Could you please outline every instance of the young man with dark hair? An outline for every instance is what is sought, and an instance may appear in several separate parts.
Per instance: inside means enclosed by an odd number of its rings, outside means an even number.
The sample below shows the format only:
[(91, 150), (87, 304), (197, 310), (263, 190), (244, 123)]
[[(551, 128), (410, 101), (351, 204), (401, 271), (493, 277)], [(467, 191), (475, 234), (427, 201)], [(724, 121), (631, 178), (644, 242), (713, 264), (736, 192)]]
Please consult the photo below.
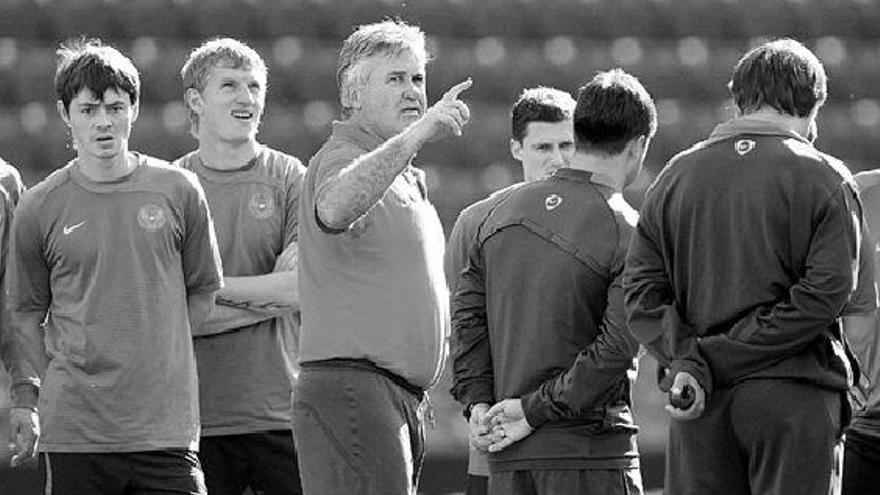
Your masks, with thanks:
[(741, 115), (718, 126), (708, 139), (673, 158), (649, 189), (627, 261), (624, 283), (630, 329), (668, 371), (659, 386), (677, 396), (686, 390), (693, 393), (693, 403), (667, 407), (672, 416), (667, 453), (666, 492), (684, 495), (826, 494), (839, 485), (840, 434), (847, 421), (848, 404), (845, 397), (857, 370), (842, 335), (841, 315), (847, 324), (862, 320), (876, 308), (870, 270), (864, 268), (862, 213), (852, 176), (842, 162), (815, 149), (807, 136), (815, 133), (815, 117), (826, 97), (826, 77), (823, 66), (813, 53), (795, 40), (785, 39), (762, 44), (744, 55), (735, 68), (730, 87)]
[[(511, 109), (511, 138), (509, 143), (512, 156), (521, 164), (525, 182), (531, 182), (549, 175), (564, 165), (573, 153), (574, 149), (572, 118), (575, 102), (571, 95), (561, 90), (545, 87), (536, 87), (524, 90)], [(449, 236), (444, 262), (446, 276), (451, 296), (455, 293), (461, 272), (464, 268), (468, 250), (485, 215), (505, 197), (522, 183), (518, 183), (494, 193), (488, 197), (469, 206), (460, 213)], [(472, 434), (469, 449), (468, 477), (466, 495), (480, 495), (486, 493), (489, 473), (485, 439)], [(473, 406), (468, 413), (471, 433), (477, 431), (490, 404), (481, 404)]]
[(656, 109), (650, 96), (636, 78), (619, 70), (600, 73), (580, 90), (574, 114), (575, 152), (568, 165), (556, 171), (552, 176), (521, 185), (505, 197), (481, 220), (452, 303), (454, 397), (472, 412), (494, 403), (476, 423), (488, 446), (490, 470), (489, 494), (605, 493), (622, 495), (642, 492), (630, 391), (634, 377), (639, 346), (625, 328), (621, 282), (625, 253), (637, 214), (622, 197), (621, 190), (635, 179), (656, 128)]
[(54, 495), (180, 493), (205, 495), (205, 486), (196, 453), (199, 437), (198, 391), (191, 330), (199, 327), (213, 306), (213, 297), (222, 280), (218, 250), (204, 194), (195, 175), (151, 157), (128, 150), (129, 134), (138, 113), (139, 75), (131, 61), (116, 50), (95, 40), (72, 43), (61, 47), (55, 79), (59, 113), (70, 130), (77, 157), (23, 195), (13, 223), (8, 276), (9, 307), (19, 322), (13, 337), (34, 374), (13, 383), (14, 406), (33, 414), (12, 416), (17, 459), (29, 458), (38, 439), (45, 494)]
[(246, 488), (267, 495), (299, 495), (301, 491), (291, 425), (291, 386), (297, 372), (295, 366), (299, 316), (297, 286), (297, 213), (299, 194), (305, 169), (298, 159), (260, 144), (256, 137), (265, 104), (268, 71), (259, 53), (238, 40), (222, 38), (210, 40), (193, 50), (181, 70), (184, 94), (198, 148), (174, 163), (195, 173), (203, 186), (215, 226), (223, 264), (224, 287), (217, 292), (215, 306), (204, 325), (193, 332), (199, 377), (202, 435), (199, 455), (208, 491), (213, 495), (241, 495)]
[(426, 143), (452, 135), (460, 135), (469, 118), (469, 109), (457, 96), (472, 84), (469, 80), (450, 88), (436, 104), (427, 108), (425, 36), (419, 28), (396, 20), (360, 26), (346, 39), (340, 52), (338, 78), (344, 121), (335, 122), (331, 137), (311, 160), (304, 183), (299, 212), (300, 257), (299, 276), (303, 321), (300, 344), (301, 373), (294, 394), (294, 428), (304, 492), (310, 495), (347, 493), (404, 495), (415, 493), (426, 448), (422, 416), (427, 406), (426, 390), (437, 382), (445, 359), (448, 322), (448, 295), (443, 272), (443, 230), (428, 197), (423, 172), (410, 164), (415, 155)]

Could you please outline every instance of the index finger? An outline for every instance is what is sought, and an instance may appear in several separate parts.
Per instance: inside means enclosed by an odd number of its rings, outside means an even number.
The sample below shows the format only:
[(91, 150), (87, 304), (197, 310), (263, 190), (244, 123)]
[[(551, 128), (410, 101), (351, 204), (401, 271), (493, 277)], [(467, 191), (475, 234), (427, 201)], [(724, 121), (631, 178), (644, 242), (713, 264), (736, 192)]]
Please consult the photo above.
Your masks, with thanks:
[(458, 98), (459, 94), (468, 89), (472, 86), (473, 82), (471, 78), (469, 78), (464, 81), (457, 84), (445, 92), (441, 100), (452, 101)]

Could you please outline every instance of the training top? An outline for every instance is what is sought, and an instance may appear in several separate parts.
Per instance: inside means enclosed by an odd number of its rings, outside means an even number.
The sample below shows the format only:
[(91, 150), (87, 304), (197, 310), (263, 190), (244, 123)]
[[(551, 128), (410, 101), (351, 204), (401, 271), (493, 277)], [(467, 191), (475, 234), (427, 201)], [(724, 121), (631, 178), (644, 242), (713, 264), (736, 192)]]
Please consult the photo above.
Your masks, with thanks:
[[(296, 357), (294, 350), (298, 329), (280, 323), (279, 319), (271, 318), (253, 325), (214, 335), (196, 337), (194, 341), (198, 367), (202, 432), (203, 436), (242, 434), (262, 431), (290, 429), (292, 382)], [(204, 188), (213, 220), (225, 276), (251, 276), (272, 273), (278, 257), (287, 245), (297, 240), (297, 213), (299, 193), (305, 169), (296, 157), (262, 146), (253, 159), (238, 169), (222, 170), (211, 168), (202, 161), (197, 152), (191, 152), (174, 163), (195, 173)]]
[[(48, 313), (44, 342), (49, 361), (40, 389), (39, 402), (42, 434), (39, 450), (46, 452), (128, 452), (180, 448), (196, 450), (199, 436), (197, 380), (187, 308), (187, 294), (210, 292), (220, 288), (222, 279), (219, 255), (205, 196), (194, 174), (145, 155), (137, 155), (137, 166), (130, 174), (112, 182), (93, 182), (82, 173), (75, 159), (24, 194), (15, 216), (9, 258), (8, 287), (10, 309), (23, 313)], [(43, 349), (30, 349), (30, 356)]]
[[(880, 319), (875, 314), (873, 335), (847, 335), (859, 359), (862, 372), (861, 391), (867, 393), (865, 408), (855, 412), (850, 428), (880, 438)], [(869, 246), (864, 254), (869, 258), (873, 258), (874, 281), (880, 280), (880, 235), (880, 171), (872, 170), (856, 174), (855, 179), (859, 187), (869, 230), (871, 234)]]
[(513, 191), (524, 183), (519, 182), (497, 191), (485, 198), (472, 204), (461, 211), (452, 228), (447, 243), (444, 261), (444, 270), (451, 297), (454, 297), (461, 273), (465, 268), (468, 257), (468, 252), (478, 232), (481, 223), (493, 208)]
[(489, 456), (491, 470), (546, 469), (619, 469), (639, 466), (630, 392), (635, 376), (638, 344), (625, 328), (621, 279), (626, 249), (637, 215), (620, 194), (592, 181), (590, 172), (562, 167), (550, 177), (519, 186), (488, 212), (471, 244), (466, 265), (453, 298), (452, 334), (453, 396), (465, 406), (481, 402), (492, 404), (506, 398), (521, 398), (527, 421), (536, 431), (502, 451)]
[[(0, 159), (0, 288), (5, 281), (6, 262), (14, 210), (25, 188), (17, 169)], [(14, 384), (25, 383), (31, 383), (38, 386), (39, 382), (33, 383), (27, 378), (36, 375), (27, 368), (22, 368), (28, 364), (17, 356), (11, 328), (12, 322), (8, 317), (5, 304), (0, 305), (0, 314), (2, 318), (0, 322), (0, 360), (11, 376)], [(5, 288), (0, 293), (0, 297), (5, 298)]]
[(689, 371), (708, 392), (750, 378), (779, 378), (800, 380), (834, 390), (846, 391), (852, 383), (853, 371), (837, 318), (843, 314), (860, 314), (874, 310), (877, 301), (869, 270), (859, 270), (863, 225), (860, 203), (851, 174), (842, 162), (815, 149), (811, 143), (794, 132), (757, 117), (741, 117), (718, 126), (708, 139), (674, 157), (649, 188), (628, 256), (624, 281), (630, 330), (672, 372), (661, 386), (668, 387), (677, 371)]
[(444, 234), (435, 210), (428, 200), (424, 172), (410, 165), (399, 174), (381, 199), (367, 212), (346, 229), (332, 230), (323, 225), (316, 216), (316, 192), (332, 177), (359, 157), (379, 147), (384, 141), (370, 130), (349, 121), (334, 123), (331, 137), (310, 161), (300, 202), (300, 256), (299, 275), (302, 316), (300, 363), (337, 358), (366, 359), (422, 389), (432, 386), (438, 380), (445, 357), (445, 342), (448, 331), (448, 295), (443, 269)]

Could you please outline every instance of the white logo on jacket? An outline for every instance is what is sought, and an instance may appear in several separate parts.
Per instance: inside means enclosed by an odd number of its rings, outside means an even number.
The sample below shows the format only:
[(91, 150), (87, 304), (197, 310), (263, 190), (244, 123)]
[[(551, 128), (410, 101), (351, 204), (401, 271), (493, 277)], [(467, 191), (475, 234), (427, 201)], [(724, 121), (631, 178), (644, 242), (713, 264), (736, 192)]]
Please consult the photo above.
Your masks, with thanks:
[(561, 204), (563, 200), (562, 197), (557, 194), (551, 194), (546, 197), (544, 202), (545, 204), (545, 208), (549, 211), (553, 210)]
[(742, 156), (750, 152), (755, 148), (756, 142), (752, 140), (746, 139), (741, 139), (736, 141), (734, 146), (737, 153)]

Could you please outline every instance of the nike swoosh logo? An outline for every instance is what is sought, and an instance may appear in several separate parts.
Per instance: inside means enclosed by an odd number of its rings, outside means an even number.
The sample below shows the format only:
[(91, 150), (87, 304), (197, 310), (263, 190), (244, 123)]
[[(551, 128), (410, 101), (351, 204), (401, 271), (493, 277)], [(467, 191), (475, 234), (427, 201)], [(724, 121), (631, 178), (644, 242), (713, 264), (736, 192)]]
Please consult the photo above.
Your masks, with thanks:
[(80, 223), (68, 226), (64, 226), (63, 229), (63, 233), (64, 235), (68, 235), (72, 233), (75, 230), (83, 225), (84, 225), (85, 221), (80, 222)]

